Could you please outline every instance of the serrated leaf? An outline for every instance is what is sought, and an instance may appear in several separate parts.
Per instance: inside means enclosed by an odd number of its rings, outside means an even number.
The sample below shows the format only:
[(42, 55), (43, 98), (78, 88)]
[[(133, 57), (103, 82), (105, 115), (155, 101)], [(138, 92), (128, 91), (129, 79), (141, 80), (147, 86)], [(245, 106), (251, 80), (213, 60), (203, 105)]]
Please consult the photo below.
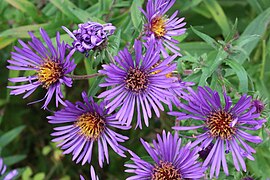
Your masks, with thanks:
[(191, 26), (192, 31), (206, 42), (206, 43), (212, 47), (217, 50), (219, 45), (218, 44), (214, 39), (207, 35), (201, 32), (200, 32), (193, 27)]
[(0, 147), (2, 148), (6, 146), (7, 145), (19, 135), (25, 127), (26, 126), (20, 126), (18, 127), (17, 127), (7, 132), (0, 137)]
[(141, 8), (142, 4), (143, 1), (139, 0), (134, 0), (131, 6), (131, 11), (130, 9), (131, 13), (130, 11), (131, 15), (131, 19), (135, 28), (138, 29), (139, 29), (142, 19), (141, 11), (139, 9), (140, 6)]
[(233, 60), (226, 60), (226, 62), (225, 63), (231, 67), (237, 75), (239, 80), (239, 91), (243, 93), (247, 93), (248, 91), (248, 76), (246, 71), (242, 65), (237, 62)]

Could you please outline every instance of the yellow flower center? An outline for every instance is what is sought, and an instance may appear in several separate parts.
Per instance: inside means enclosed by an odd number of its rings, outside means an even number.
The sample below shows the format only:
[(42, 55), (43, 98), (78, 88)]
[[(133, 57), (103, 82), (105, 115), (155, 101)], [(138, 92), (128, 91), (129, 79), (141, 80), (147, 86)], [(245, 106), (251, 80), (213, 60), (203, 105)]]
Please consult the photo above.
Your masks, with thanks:
[(48, 60), (42, 65), (41, 65), (37, 71), (38, 80), (42, 83), (43, 83), (43, 87), (48, 89), (50, 85), (51, 85), (56, 82), (61, 78), (63, 74), (63, 70), (61, 65), (58, 63)]
[(159, 165), (155, 165), (155, 167), (152, 174), (151, 180), (180, 180), (182, 179), (181, 175), (177, 169), (171, 164), (173, 163), (160, 161)]
[(235, 132), (236, 128), (230, 126), (230, 125), (233, 120), (233, 118), (231, 114), (223, 111), (217, 111), (219, 112), (214, 112), (210, 114), (207, 118), (206, 124), (210, 130), (211, 135), (214, 137), (220, 137), (223, 139), (231, 139), (233, 134), (235, 134)]
[(150, 29), (155, 35), (155, 36), (159, 38), (164, 36), (166, 33), (165, 24), (167, 20), (168, 19), (166, 19), (162, 17), (158, 17), (154, 18), (151, 22), (151, 26)]
[(104, 131), (105, 127), (105, 121), (96, 113), (97, 112), (93, 113), (88, 112), (83, 114), (77, 119), (77, 121), (74, 125), (80, 128), (80, 134), (84, 136), (89, 139), (93, 139), (96, 140), (101, 134)]

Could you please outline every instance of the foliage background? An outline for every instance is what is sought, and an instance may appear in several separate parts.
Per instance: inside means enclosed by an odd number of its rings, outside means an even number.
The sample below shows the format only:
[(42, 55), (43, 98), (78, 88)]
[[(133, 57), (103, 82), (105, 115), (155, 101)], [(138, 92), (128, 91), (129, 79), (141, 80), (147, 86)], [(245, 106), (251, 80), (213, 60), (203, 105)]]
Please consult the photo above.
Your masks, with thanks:
[[(53, 40), (57, 31), (61, 31), (61, 39), (69, 42), (73, 41), (60, 27), (65, 26), (71, 29), (77, 29), (77, 24), (90, 20), (102, 22), (104, 21), (113, 23), (117, 28), (115, 35), (110, 38), (108, 51), (102, 54), (96, 54), (87, 59), (79, 54), (74, 55), (78, 66), (73, 74), (91, 74), (97, 72), (101, 63), (105, 63), (121, 49), (125, 46), (133, 43), (134, 38), (138, 36), (142, 28), (143, 18), (137, 7), (146, 5), (143, 0), (15, 0), (0, 0), (0, 133), (0, 155), (5, 158), (5, 162), (13, 168), (19, 168), (23, 179), (78, 179), (79, 173), (89, 178), (89, 165), (83, 166), (72, 163), (70, 155), (62, 156), (61, 152), (51, 140), (52, 126), (47, 123), (46, 117), (52, 113), (40, 109), (41, 104), (36, 104), (29, 106), (25, 104), (45, 95), (42, 89), (24, 101), (20, 96), (9, 96), (9, 92), (6, 88), (9, 77), (14, 77), (19, 75), (17, 71), (9, 71), (6, 66), (14, 45), (18, 45), (17, 39), (29, 40), (28, 31), (33, 31), (39, 36), (38, 29), (43, 26)], [(199, 85), (208, 85), (221, 92), (224, 88), (236, 99), (243, 93), (254, 94), (255, 92), (265, 99), (270, 97), (270, 33), (269, 29), (270, 15), (270, 0), (178, 0), (168, 14), (180, 9), (180, 16), (185, 16), (188, 29), (186, 35), (179, 37), (181, 50), (183, 57), (178, 59), (178, 70), (181, 77), (186, 81), (192, 81)], [(227, 177), (222, 173), (219, 179), (240, 179), (247, 176), (252, 176), (257, 179), (263, 179), (270, 178), (270, 148), (268, 124), (258, 134), (265, 139), (263, 143), (255, 147), (257, 151), (254, 162), (248, 161), (248, 172), (237, 173), (231, 168), (231, 176)], [(147, 156), (139, 141), (140, 136), (149, 141), (153, 139), (163, 129), (169, 130), (174, 123), (174, 119), (162, 113), (161, 120), (153, 118), (149, 127), (142, 130), (132, 130), (123, 133), (131, 137), (125, 146), (142, 156)], [(110, 156), (110, 165), (100, 169), (94, 159), (93, 163), (101, 179), (123, 179), (128, 176), (124, 172), (123, 164), (129, 159), (122, 159), (111, 151)], [(83, 81), (75, 81), (73, 88), (65, 90), (66, 98), (73, 102), (81, 99), (80, 95), (83, 90), (88, 91), (92, 96), (97, 94), (102, 90), (96, 85), (103, 79), (97, 78), (88, 80), (88, 84)], [(55, 110), (52, 105), (50, 110)], [(266, 112), (265, 116), (269, 117)]]

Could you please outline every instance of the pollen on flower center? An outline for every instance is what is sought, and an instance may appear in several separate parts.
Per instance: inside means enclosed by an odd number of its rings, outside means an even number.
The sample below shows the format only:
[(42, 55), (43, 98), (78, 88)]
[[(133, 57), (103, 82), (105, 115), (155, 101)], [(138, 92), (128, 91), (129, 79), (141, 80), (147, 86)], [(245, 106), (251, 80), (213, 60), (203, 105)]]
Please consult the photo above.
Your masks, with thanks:
[(47, 60), (49, 61), (45, 61), (45, 63), (39, 67), (39, 71), (38, 69), (37, 72), (38, 80), (42, 83), (44, 88), (49, 88), (49, 86), (58, 81), (61, 76), (63, 76), (63, 71), (62, 67), (59, 63), (51, 61)]
[(126, 88), (132, 91), (137, 93), (142, 91), (147, 88), (148, 81), (148, 77), (147, 74), (137, 68), (134, 69), (130, 68), (125, 79), (126, 84)]
[(156, 164), (152, 174), (151, 180), (181, 180), (182, 178), (181, 173), (180, 175), (179, 170), (174, 167), (171, 162), (166, 162), (160, 161), (160, 162), (157, 166)]
[(77, 119), (77, 121), (74, 125), (80, 128), (80, 132), (79, 133), (89, 139), (93, 139), (96, 140), (101, 134), (104, 131), (105, 127), (105, 121), (102, 119), (103, 118), (96, 113), (97, 112), (93, 113), (88, 112), (83, 114)]
[(162, 17), (155, 17), (153, 20), (152, 18), (150, 30), (154, 33), (156, 37), (160, 37), (159, 38), (164, 36), (166, 33), (165, 25), (166, 21), (166, 19)]
[(223, 111), (219, 111), (217, 112), (212, 112), (207, 118), (206, 124), (210, 130), (211, 135), (214, 137), (220, 137), (223, 139), (231, 139), (232, 135), (235, 134), (235, 128), (230, 126), (230, 125), (233, 120), (233, 118), (231, 114)]

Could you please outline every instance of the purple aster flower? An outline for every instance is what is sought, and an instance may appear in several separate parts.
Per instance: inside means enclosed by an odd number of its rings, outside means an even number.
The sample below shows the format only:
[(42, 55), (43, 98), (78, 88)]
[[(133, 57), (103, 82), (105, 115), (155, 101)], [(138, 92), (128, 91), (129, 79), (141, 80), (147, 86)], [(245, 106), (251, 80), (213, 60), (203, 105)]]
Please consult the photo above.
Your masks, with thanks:
[(186, 29), (187, 28), (182, 28), (184, 27), (186, 23), (182, 21), (185, 19), (177, 17), (178, 11), (174, 12), (174, 14), (170, 17), (166, 16), (167, 11), (172, 7), (176, 0), (148, 0), (146, 7), (146, 11), (140, 9), (146, 17), (147, 19), (147, 23), (145, 24), (146, 38), (147, 39), (148, 39), (152, 36), (154, 36), (156, 40), (157, 44), (161, 45), (161, 51), (164, 57), (167, 57), (168, 55), (167, 51), (165, 49), (166, 46), (169, 50), (178, 55), (181, 56), (180, 52), (179, 54), (180, 48), (175, 45), (179, 43), (180, 42), (174, 39), (173, 40), (173, 36), (179, 36), (185, 33)]
[(160, 49), (156, 48), (151, 44), (143, 57), (142, 52), (142, 43), (136, 40), (134, 45), (135, 53), (135, 60), (133, 60), (131, 55), (127, 48), (119, 52), (118, 56), (115, 57), (116, 64), (111, 63), (108, 65), (103, 65), (104, 69), (99, 71), (102, 74), (107, 75), (106, 82), (99, 85), (102, 87), (111, 87), (111, 89), (102, 93), (97, 97), (101, 98), (105, 97), (105, 100), (110, 100), (111, 102), (105, 107), (110, 109), (109, 113), (115, 111), (119, 106), (119, 110), (115, 116), (124, 124), (130, 125), (135, 111), (137, 111), (137, 123), (136, 128), (138, 127), (142, 128), (141, 114), (143, 114), (145, 125), (149, 125), (148, 119), (152, 117), (152, 113), (151, 110), (154, 109), (155, 113), (159, 118), (160, 115), (159, 110), (164, 110), (163, 106), (161, 102), (168, 104), (168, 98), (173, 95), (168, 90), (172, 85), (174, 78), (166, 77), (167, 74), (173, 71), (176, 67), (176, 63), (171, 63), (176, 56), (168, 57), (160, 63)]
[(153, 148), (148, 143), (141, 139), (141, 142), (148, 153), (151, 157), (153, 161), (152, 163), (146, 161), (142, 159), (138, 156), (132, 152), (129, 152), (132, 156), (131, 160), (135, 163), (131, 164), (124, 164), (128, 168), (125, 172), (136, 174), (126, 179), (129, 180), (136, 180), (140, 179), (145, 180), (167, 180), (171, 179), (175, 180), (188, 179), (197, 179), (203, 177), (205, 169), (201, 167), (201, 163), (197, 162), (198, 156), (198, 148), (191, 149), (191, 143), (181, 147), (181, 138), (179, 138), (177, 134), (172, 135), (170, 132), (166, 134), (164, 130), (162, 136), (157, 135), (157, 141), (153, 139)]
[(0, 156), (0, 179), (7, 180), (11, 180), (17, 176), (18, 175), (18, 171), (16, 170), (11, 170), (10, 172), (6, 172), (6, 166), (3, 162), (3, 160)]
[(82, 162), (83, 166), (86, 162), (91, 163), (93, 146), (95, 144), (99, 145), (98, 146), (98, 155), (99, 165), (102, 167), (105, 159), (109, 163), (108, 145), (118, 154), (123, 157), (125, 157), (124, 152), (125, 148), (118, 143), (123, 142), (129, 138), (127, 137), (115, 132), (110, 128), (115, 128), (119, 129), (124, 130), (130, 129), (130, 127), (122, 126), (120, 122), (116, 120), (114, 116), (109, 114), (105, 107), (107, 102), (101, 102), (100, 105), (94, 102), (93, 97), (88, 97), (84, 91), (82, 94), (83, 102), (77, 102), (74, 104), (68, 101), (66, 101), (67, 106), (63, 109), (54, 113), (54, 116), (48, 116), (49, 123), (54, 124), (62, 124), (61, 126), (54, 128), (55, 132), (50, 135), (57, 137), (52, 140), (54, 142), (58, 142), (60, 147), (64, 150), (63, 154), (68, 154), (72, 153), (73, 159), (72, 157), (73, 162), (76, 158), (76, 163)]
[[(197, 92), (190, 90), (190, 98), (187, 104), (181, 104), (181, 108), (185, 110), (185, 112), (170, 112), (169, 115), (177, 116), (177, 120), (181, 120), (192, 119), (196, 121), (198, 125), (189, 127), (179, 126), (172, 129), (179, 130), (187, 130), (202, 129), (200, 135), (196, 136), (197, 139), (192, 143), (192, 147), (199, 144), (202, 149), (206, 148), (212, 143), (214, 143), (202, 166), (210, 166), (210, 178), (212, 178), (215, 172), (217, 178), (220, 172), (221, 164), (226, 175), (229, 174), (225, 155), (231, 153), (235, 167), (239, 172), (240, 170), (239, 162), (244, 171), (246, 171), (246, 166), (244, 161), (244, 157), (253, 160), (252, 153), (256, 153), (254, 149), (244, 141), (248, 141), (254, 143), (262, 143), (261, 137), (252, 135), (244, 130), (255, 131), (262, 127), (262, 124), (266, 121), (263, 119), (258, 119), (261, 115), (256, 112), (256, 108), (251, 103), (252, 98), (246, 95), (242, 96), (237, 103), (233, 107), (231, 98), (223, 92), (223, 99), (219, 96), (218, 92), (212, 90), (208, 87), (198, 87)], [(221, 102), (225, 102), (224, 107)]]
[[(99, 178), (96, 174), (94, 169), (93, 166), (91, 166), (90, 171), (91, 176), (91, 180), (99, 180)], [(80, 177), (81, 180), (85, 180), (85, 179), (81, 174)]]
[(110, 23), (105, 24), (103, 25), (99, 23), (95, 22), (90, 22), (90, 21), (83, 24), (78, 24), (79, 29), (78, 30), (74, 30), (73, 33), (65, 27), (63, 25), (62, 27), (74, 40), (72, 44), (73, 48), (82, 53), (87, 53), (91, 50), (99, 49), (101, 50), (104, 48), (103, 45), (107, 46), (106, 45), (108, 36), (112, 35), (114, 32), (116, 28)]
[(40, 86), (47, 90), (47, 92), (44, 98), (40, 100), (31, 103), (39, 102), (45, 100), (45, 102), (42, 108), (46, 109), (54, 94), (56, 99), (56, 105), (57, 107), (59, 102), (64, 105), (65, 105), (64, 101), (62, 100), (63, 96), (61, 89), (61, 85), (63, 84), (69, 87), (73, 86), (72, 85), (72, 78), (65, 76), (74, 70), (76, 66), (73, 59), (71, 62), (71, 57), (74, 51), (72, 51), (65, 57), (66, 50), (64, 42), (60, 43), (60, 35), (57, 31), (56, 39), (57, 47), (55, 48), (45, 30), (41, 28), (40, 33), (46, 44), (46, 46), (30, 32), (29, 33), (32, 39), (27, 44), (20, 40), (19, 41), (23, 48), (13, 47), (17, 51), (12, 53), (12, 60), (8, 60), (9, 64), (8, 68), (12, 70), (19, 70), (32, 71), (36, 73), (30, 76), (24, 77), (11, 78), (8, 80), (14, 83), (19, 82), (27, 82), (27, 84), (14, 86), (8, 86), (8, 88), (12, 89), (10, 94), (13, 95), (25, 94), (22, 98), (26, 98), (29, 96)]

